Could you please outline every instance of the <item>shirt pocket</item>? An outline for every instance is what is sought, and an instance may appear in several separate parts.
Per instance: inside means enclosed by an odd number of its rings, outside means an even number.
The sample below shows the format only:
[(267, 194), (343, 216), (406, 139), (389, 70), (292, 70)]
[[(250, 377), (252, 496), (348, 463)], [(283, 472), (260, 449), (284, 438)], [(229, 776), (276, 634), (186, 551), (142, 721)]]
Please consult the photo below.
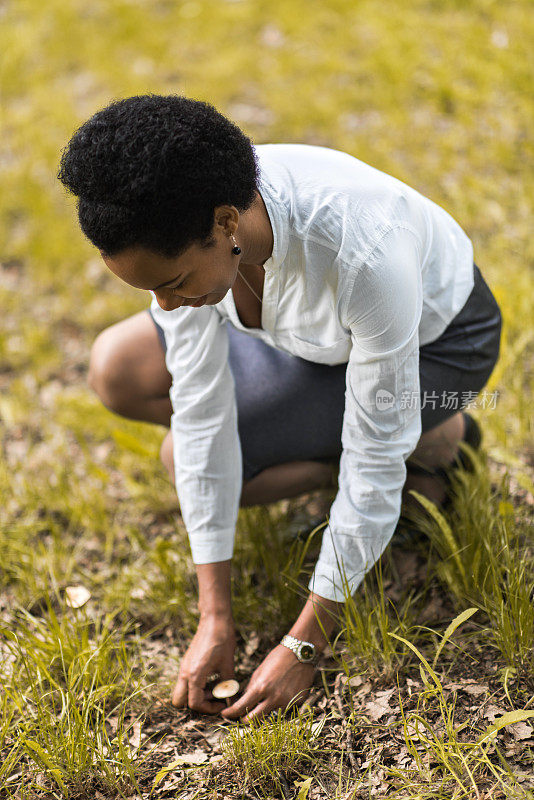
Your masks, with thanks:
[(321, 345), (311, 343), (295, 334), (290, 334), (291, 346), (291, 352), (295, 355), (312, 362), (333, 365), (348, 362), (351, 348), (351, 340), (347, 337), (342, 337), (329, 344)]

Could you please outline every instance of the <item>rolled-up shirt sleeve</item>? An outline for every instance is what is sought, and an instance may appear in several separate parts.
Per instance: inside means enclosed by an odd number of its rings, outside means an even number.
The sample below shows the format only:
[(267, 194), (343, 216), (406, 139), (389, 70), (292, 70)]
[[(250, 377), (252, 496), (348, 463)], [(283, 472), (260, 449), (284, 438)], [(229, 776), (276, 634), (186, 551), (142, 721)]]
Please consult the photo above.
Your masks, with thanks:
[(213, 305), (194, 308), (184, 306), (173, 311), (162, 311), (153, 295), (151, 311), (157, 323), (163, 328), (166, 344), (166, 366), (172, 378), (170, 397), (173, 409), (171, 424), (176, 489), (184, 522), (189, 538), (194, 564), (223, 561), (232, 558), (242, 479), (242, 458), (238, 432), (234, 382), (228, 361), (228, 336), (225, 322)]
[[(329, 523), (324, 532), (319, 558), (308, 589), (323, 597), (342, 602), (347, 589), (351, 595), (384, 551), (394, 531), (400, 515), (402, 489), (406, 476), (405, 461), (415, 448), (421, 434), (418, 328), (422, 311), (421, 242), (412, 229), (397, 225), (385, 233), (361, 268), (356, 271), (347, 298), (344, 325), (350, 330), (352, 344), (347, 372), (338, 493), (331, 508)], [(407, 398), (416, 398), (416, 402), (406, 402)]]

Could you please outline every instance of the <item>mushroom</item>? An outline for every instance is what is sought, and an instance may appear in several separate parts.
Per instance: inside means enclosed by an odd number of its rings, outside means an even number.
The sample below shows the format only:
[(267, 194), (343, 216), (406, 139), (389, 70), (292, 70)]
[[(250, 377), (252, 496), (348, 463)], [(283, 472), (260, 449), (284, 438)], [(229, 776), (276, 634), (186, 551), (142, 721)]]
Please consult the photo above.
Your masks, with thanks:
[(233, 679), (220, 681), (213, 687), (212, 692), (213, 696), (218, 699), (225, 699), (227, 707), (230, 705), (229, 698), (233, 697), (239, 690), (239, 683)]

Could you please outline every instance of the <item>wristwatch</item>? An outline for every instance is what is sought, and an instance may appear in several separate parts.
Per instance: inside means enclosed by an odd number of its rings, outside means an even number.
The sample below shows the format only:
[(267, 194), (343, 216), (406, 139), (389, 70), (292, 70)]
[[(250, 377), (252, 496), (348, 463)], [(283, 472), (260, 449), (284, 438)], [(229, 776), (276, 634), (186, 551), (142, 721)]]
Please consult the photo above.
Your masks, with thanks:
[(315, 666), (318, 662), (320, 658), (320, 654), (317, 653), (316, 646), (310, 642), (300, 640), (290, 634), (286, 634), (283, 638), (280, 643), (292, 651), (296, 656), (298, 660), (302, 663), (310, 664)]

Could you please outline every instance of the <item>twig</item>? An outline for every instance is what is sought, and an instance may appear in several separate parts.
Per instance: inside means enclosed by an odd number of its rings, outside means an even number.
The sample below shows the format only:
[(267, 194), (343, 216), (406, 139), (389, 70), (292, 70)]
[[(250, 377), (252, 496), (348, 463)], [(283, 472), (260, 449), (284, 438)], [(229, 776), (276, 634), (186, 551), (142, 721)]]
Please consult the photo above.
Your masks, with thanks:
[(310, 694), (310, 696), (302, 703), (302, 708), (310, 707), (309, 708), (313, 707), (322, 696), (324, 696), (324, 689), (321, 687), (314, 692)]
[(342, 725), (344, 729), (344, 735), (347, 747), (347, 753), (352, 767), (355, 772), (359, 772), (359, 768), (354, 753), (355, 748), (352, 733), (351, 727), (347, 719), (343, 706), (343, 700), (341, 694), (341, 681), (343, 674), (339, 672), (335, 680), (334, 691), (334, 695), (337, 707), (342, 719)]

